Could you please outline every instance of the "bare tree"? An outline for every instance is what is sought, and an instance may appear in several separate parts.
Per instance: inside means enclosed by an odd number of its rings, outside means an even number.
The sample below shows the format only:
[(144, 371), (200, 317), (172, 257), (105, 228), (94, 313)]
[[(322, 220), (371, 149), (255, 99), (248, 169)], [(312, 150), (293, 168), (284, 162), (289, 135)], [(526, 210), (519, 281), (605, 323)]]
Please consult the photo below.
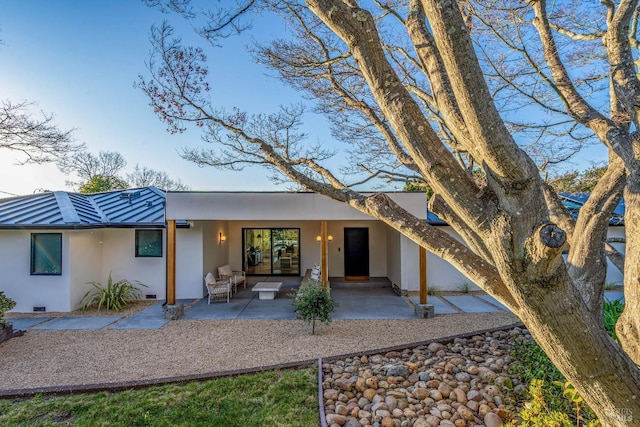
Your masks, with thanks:
[(58, 166), (61, 171), (68, 174), (74, 173), (80, 180), (80, 182), (73, 182), (69, 181), (68, 184), (75, 185), (81, 187), (89, 182), (96, 177), (116, 177), (127, 163), (123, 156), (119, 152), (101, 151), (97, 156), (87, 151), (81, 151), (70, 157), (62, 160), (58, 162)]
[(52, 116), (41, 112), (41, 117), (37, 117), (29, 111), (33, 107), (33, 103), (23, 102), (15, 103), (5, 100), (0, 102), (0, 148), (21, 152), (26, 156), (26, 160), (20, 163), (43, 163), (57, 160), (73, 154), (84, 148), (84, 145), (73, 143), (72, 136), (72, 130), (62, 131), (56, 125)]
[[(262, 164), (306, 188), (345, 203), (380, 220), (456, 266), (465, 275), (516, 313), (559, 369), (571, 381), (605, 426), (640, 425), (640, 222), (640, 140), (637, 115), (640, 108), (640, 82), (636, 73), (638, 1), (564, 2), (493, 0), (488, 2), (425, 0), (359, 2), (355, 0), (239, 1), (235, 7), (208, 16), (236, 17), (250, 6), (257, 11), (271, 10), (287, 21), (290, 36), (254, 50), (260, 62), (276, 70), (281, 78), (316, 101), (315, 108), (329, 116), (335, 137), (357, 151), (366, 148), (370, 155), (353, 158), (362, 175), (336, 174), (326, 161), (334, 152), (309, 144), (300, 129), (303, 109), (289, 106), (271, 115), (221, 110), (209, 96), (208, 71), (203, 49), (183, 46), (166, 24), (152, 31), (154, 53), (148, 62), (149, 76), (139, 80), (158, 116), (176, 133), (194, 124), (202, 128), (205, 141), (214, 145), (208, 150), (188, 150), (184, 155), (202, 165), (239, 169), (248, 164)], [(609, 149), (609, 162), (576, 220), (568, 213), (551, 187), (545, 184), (533, 159), (518, 143), (521, 130), (529, 132), (537, 126), (540, 130), (535, 138), (554, 148), (568, 141), (593, 140)], [(624, 192), (626, 207), (627, 250), (624, 266), (626, 307), (617, 328), (621, 347), (604, 330), (602, 309), (606, 261), (605, 243), (608, 221)], [(382, 194), (367, 196), (353, 189), (376, 178), (425, 181), (434, 191), (428, 206), (451, 225), (465, 241), (465, 245), (403, 210)], [(200, 32), (212, 40), (220, 24), (209, 20)], [(538, 120), (530, 114), (532, 106), (551, 115)], [(615, 416), (622, 407), (634, 413), (633, 420)], [(490, 43), (500, 43), (504, 48), (492, 49)]]
[(76, 186), (80, 192), (99, 192), (127, 188), (154, 186), (167, 190), (187, 190), (190, 188), (178, 179), (172, 179), (166, 172), (158, 171), (145, 167), (135, 166), (133, 172), (126, 174), (126, 178), (122, 176), (122, 171), (128, 164), (120, 152), (102, 151), (95, 155), (87, 151), (82, 151), (68, 158), (58, 162), (59, 169), (68, 174), (74, 174), (81, 180), (77, 182), (68, 181), (68, 184)]
[(189, 190), (191, 188), (184, 184), (178, 179), (172, 179), (166, 172), (158, 171), (145, 167), (141, 167), (136, 164), (133, 172), (127, 175), (127, 182), (130, 187), (139, 187), (154, 186), (162, 189), (166, 191), (170, 190), (179, 191)]

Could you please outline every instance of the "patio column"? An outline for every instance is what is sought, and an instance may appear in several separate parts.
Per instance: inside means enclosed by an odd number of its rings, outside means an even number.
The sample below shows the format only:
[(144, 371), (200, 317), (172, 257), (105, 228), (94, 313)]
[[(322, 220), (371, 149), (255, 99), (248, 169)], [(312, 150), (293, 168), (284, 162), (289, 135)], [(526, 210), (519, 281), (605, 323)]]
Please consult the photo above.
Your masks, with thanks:
[(420, 304), (424, 305), (427, 304), (427, 288), (426, 265), (426, 248), (420, 246), (419, 251), (419, 263), (420, 285), (419, 283), (420, 289)]
[(175, 305), (176, 301), (176, 227), (176, 220), (167, 220), (167, 279), (167, 305)]
[(426, 248), (419, 246), (419, 273), (420, 277), (419, 281), (420, 291), (420, 300), (419, 304), (415, 305), (415, 313), (418, 318), (429, 318), (435, 316), (434, 306), (430, 304), (427, 304), (427, 282), (426, 269), (427, 259)]
[(327, 224), (325, 220), (321, 220), (321, 267), (322, 287), (325, 291), (329, 289), (328, 273), (327, 248)]
[(166, 261), (167, 265), (166, 270), (166, 304), (163, 305), (162, 310), (162, 317), (166, 319), (175, 320), (182, 316), (184, 308), (182, 304), (176, 305), (176, 220), (167, 220), (167, 250)]

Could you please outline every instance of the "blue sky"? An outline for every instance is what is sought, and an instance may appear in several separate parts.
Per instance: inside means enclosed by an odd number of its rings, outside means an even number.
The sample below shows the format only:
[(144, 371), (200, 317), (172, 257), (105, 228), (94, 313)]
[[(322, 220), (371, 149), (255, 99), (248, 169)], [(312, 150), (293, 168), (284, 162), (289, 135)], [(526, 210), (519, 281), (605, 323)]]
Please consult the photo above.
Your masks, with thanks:
[[(15, 101), (27, 100), (37, 102), (36, 109), (55, 114), (56, 121), (62, 129), (76, 128), (75, 137), (78, 142), (85, 142), (92, 153), (107, 150), (120, 152), (128, 162), (128, 170), (137, 164), (166, 172), (196, 190), (276, 190), (285, 188), (275, 186), (266, 178), (267, 172), (258, 166), (241, 172), (221, 171), (210, 168), (201, 168), (180, 158), (177, 151), (184, 146), (203, 146), (197, 130), (171, 136), (149, 107), (147, 97), (133, 86), (139, 73), (144, 73), (150, 47), (148, 36), (151, 25), (160, 23), (166, 16), (136, 0), (4, 0), (0, 9), (0, 98)], [(278, 105), (301, 101), (300, 95), (266, 74), (265, 69), (253, 63), (243, 46), (251, 43), (251, 36), (226, 40), (224, 48), (213, 48), (203, 44), (184, 21), (176, 17), (168, 17), (186, 43), (192, 42), (204, 46), (209, 60), (212, 91), (218, 105), (237, 106), (253, 113), (268, 113), (276, 110)], [(0, 198), (8, 194), (29, 194), (38, 189), (58, 190), (70, 188), (64, 182), (71, 178), (60, 173), (54, 165), (15, 166), (20, 155), (4, 149), (0, 154)], [(263, 18), (255, 19), (253, 35), (263, 40), (282, 36), (283, 29), (279, 23)], [(320, 117), (311, 115), (305, 120), (311, 141), (331, 139), (326, 124)], [(602, 148), (593, 148), (580, 154), (585, 164), (607, 158)]]
[[(89, 151), (96, 153), (102, 150), (118, 151), (126, 158), (130, 169), (136, 164), (164, 171), (196, 190), (271, 190), (279, 189), (266, 179), (266, 171), (258, 166), (242, 172), (218, 171), (212, 168), (201, 168), (180, 158), (176, 151), (185, 146), (201, 146), (199, 133), (195, 131), (170, 136), (149, 105), (145, 94), (133, 87), (139, 73), (144, 73), (150, 47), (148, 38), (151, 25), (162, 21), (166, 16), (136, 0), (70, 0), (58, 1), (34, 0), (6, 0), (0, 8), (0, 97), (14, 101), (27, 100), (37, 102), (36, 110), (55, 114), (56, 121), (61, 128), (76, 128), (75, 137), (78, 142), (86, 142)], [(168, 17), (184, 40), (202, 44), (209, 58), (213, 96), (227, 106), (238, 106), (255, 113), (275, 111), (278, 105), (298, 101), (301, 96), (265, 74), (265, 70), (254, 64), (243, 48), (252, 38), (230, 39), (226, 48), (211, 48), (201, 42), (180, 18)], [(39, 188), (52, 190), (69, 189), (64, 182), (71, 177), (64, 177), (54, 165), (14, 166), (21, 157), (12, 151), (4, 150), (0, 152), (0, 191), (15, 194), (29, 194)], [(255, 20), (254, 27), (262, 37), (276, 37), (282, 29), (270, 22)]]

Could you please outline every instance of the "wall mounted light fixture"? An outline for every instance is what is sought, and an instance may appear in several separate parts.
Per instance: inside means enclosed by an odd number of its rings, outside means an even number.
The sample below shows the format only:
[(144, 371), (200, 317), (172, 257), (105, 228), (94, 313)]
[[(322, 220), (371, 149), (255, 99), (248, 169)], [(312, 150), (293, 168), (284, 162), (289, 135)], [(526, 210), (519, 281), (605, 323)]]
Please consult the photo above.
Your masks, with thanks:
[[(327, 238), (328, 241), (332, 241), (333, 240), (333, 236), (332, 235), (328, 235)], [(316, 238), (316, 239), (319, 243), (322, 239), (322, 238), (319, 234)]]
[(219, 242), (221, 243), (225, 241), (226, 241), (226, 236), (221, 233), (223, 232), (220, 232), (219, 235)]

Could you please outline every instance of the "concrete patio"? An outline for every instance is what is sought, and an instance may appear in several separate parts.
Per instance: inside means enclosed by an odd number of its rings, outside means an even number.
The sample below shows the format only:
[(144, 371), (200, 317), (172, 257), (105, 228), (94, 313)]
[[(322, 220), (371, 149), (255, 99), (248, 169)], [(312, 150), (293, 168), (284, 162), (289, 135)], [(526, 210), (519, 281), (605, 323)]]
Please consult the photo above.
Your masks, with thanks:
[[(228, 303), (224, 300), (208, 304), (207, 298), (192, 300), (179, 300), (185, 307), (184, 316), (176, 321), (187, 320), (290, 320), (297, 318), (289, 295), (299, 286), (299, 277), (253, 277), (248, 280), (247, 288), (240, 287)], [(390, 283), (384, 280), (373, 280), (369, 282), (347, 282), (338, 278), (332, 281), (331, 294), (340, 305), (331, 317), (336, 320), (411, 319), (415, 319), (414, 304), (420, 303), (417, 296), (401, 297), (394, 293)], [(129, 317), (116, 316), (56, 317), (11, 318), (9, 313), (8, 319), (16, 330), (87, 330), (110, 329), (115, 330), (138, 329), (160, 329), (170, 321), (162, 318), (162, 302), (159, 302)], [(436, 315), (443, 315), (461, 313), (489, 313), (506, 312), (508, 309), (491, 296), (479, 293), (448, 295), (428, 295), (428, 303), (434, 306)], [(251, 290), (252, 286), (259, 281), (283, 282), (283, 286), (273, 300), (262, 300), (258, 298), (258, 293)], [(608, 300), (623, 299), (623, 293), (618, 291), (608, 291), (604, 294)]]

